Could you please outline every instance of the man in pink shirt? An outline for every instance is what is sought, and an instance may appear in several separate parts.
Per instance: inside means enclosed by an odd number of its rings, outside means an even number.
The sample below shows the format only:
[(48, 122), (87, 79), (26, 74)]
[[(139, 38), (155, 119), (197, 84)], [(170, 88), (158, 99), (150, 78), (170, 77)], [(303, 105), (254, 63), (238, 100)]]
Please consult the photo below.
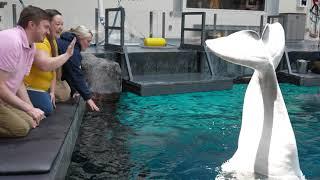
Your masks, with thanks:
[(25, 88), (23, 81), (24, 76), (28, 74), (32, 65), (35, 52), (34, 42), (42, 42), (49, 31), (50, 24), (49, 21), (49, 17), (44, 10), (33, 6), (29, 6), (24, 8), (20, 15), (18, 26), (14, 28), (2, 31), (0, 31), (0, 137), (22, 137), (27, 135), (30, 129), (38, 126), (40, 121), (45, 118), (44, 112), (39, 109), (33, 107)]

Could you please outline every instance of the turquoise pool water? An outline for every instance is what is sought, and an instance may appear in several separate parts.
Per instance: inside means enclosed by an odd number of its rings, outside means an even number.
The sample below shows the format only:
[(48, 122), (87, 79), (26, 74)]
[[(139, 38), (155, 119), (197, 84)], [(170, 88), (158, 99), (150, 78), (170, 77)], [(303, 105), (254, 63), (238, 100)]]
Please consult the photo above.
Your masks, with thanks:
[[(161, 96), (146, 97), (142, 97), (129, 93), (124, 93), (121, 97), (116, 109), (115, 115), (122, 125), (130, 129), (130, 135), (126, 136), (125, 145), (130, 164), (128, 175), (130, 179), (144, 178), (149, 179), (214, 179), (219, 172), (220, 165), (231, 157), (235, 151), (240, 130), (243, 99), (246, 88), (246, 85), (235, 85), (233, 90), (196, 93)], [(320, 179), (320, 98), (318, 87), (301, 87), (282, 83), (281, 88), (287, 107), (296, 137), (301, 168), (307, 179)]]

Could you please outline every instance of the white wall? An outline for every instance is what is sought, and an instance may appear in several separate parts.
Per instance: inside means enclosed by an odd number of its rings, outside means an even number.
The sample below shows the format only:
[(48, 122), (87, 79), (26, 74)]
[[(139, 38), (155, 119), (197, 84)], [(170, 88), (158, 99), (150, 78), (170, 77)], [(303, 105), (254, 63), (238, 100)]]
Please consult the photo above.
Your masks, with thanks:
[(310, 24), (310, 16), (309, 11), (312, 6), (312, 1), (310, 0), (307, 1), (307, 7), (299, 7), (298, 4), (298, 0), (279, 0), (279, 12), (282, 13), (301, 13), (306, 14), (306, 22), (305, 27), (306, 31), (308, 31)]
[[(166, 11), (166, 31), (167, 37), (179, 37), (181, 25), (181, 18), (176, 11), (199, 11), (198, 9), (192, 9), (186, 8), (185, 0), (122, 0), (121, 4), (126, 10), (126, 27), (127, 31), (134, 34), (139, 37), (148, 36), (149, 32), (149, 11), (155, 11), (154, 26), (154, 32), (155, 36), (161, 36), (161, 23), (162, 11)], [(213, 24), (213, 14), (217, 13), (218, 17), (217, 24), (224, 25), (237, 25), (258, 26), (260, 22), (260, 15), (276, 14), (278, 10), (281, 13), (303, 13), (307, 12), (307, 8), (298, 8), (297, 5), (296, 0), (266, 0), (266, 11), (247, 11), (225, 10), (215, 10), (209, 9), (200, 11), (207, 11), (207, 24)], [(38, 6), (45, 9), (48, 8), (54, 8), (59, 10), (63, 14), (65, 21), (65, 28), (68, 29), (71, 27), (82, 24), (87, 26), (91, 29), (94, 29), (95, 19), (94, 15), (97, 4), (97, 0), (24, 0), (25, 4)], [(8, 4), (5, 9), (0, 9), (0, 13), (4, 14), (5, 18), (2, 24), (5, 27), (12, 27), (12, 12), (11, 3), (18, 3), (18, 14), (21, 10), (18, 0), (7, 0)], [(117, 7), (117, 0), (103, 0), (104, 4), (104, 8), (108, 8)], [(191, 26), (194, 24), (200, 24), (200, 20), (196, 21), (195, 18), (192, 23), (187, 23), (187, 26)], [(103, 27), (100, 26), (100, 35), (103, 35)], [(178, 6), (182, 3), (182, 7)], [(170, 11), (172, 16), (170, 16)]]
[[(51, 8), (53, 8), (59, 10), (64, 16), (66, 27), (70, 27), (76, 25), (82, 24), (86, 25), (90, 27), (93, 27), (94, 23), (94, 9), (96, 6), (96, 1), (80, 0), (24, 0), (25, 5), (32, 5), (40, 7), (44, 9)], [(6, 2), (8, 2), (7, 10), (8, 14), (7, 15), (11, 16), (11, 5), (12, 3), (16, 3), (18, 8), (18, 14), (20, 13), (21, 9), (21, 7), (18, 0), (11, 0)], [(11, 17), (6, 20), (8, 21), (12, 21)]]
[[(4, 8), (0, 8), (0, 16), (2, 16), (2, 21), (0, 23), (0, 29), (4, 29), (9, 28), (13, 26), (12, 15), (12, 2), (17, 3), (14, 1), (6, 1), (4, 2), (8, 2), (7, 5), (4, 6)], [(20, 11), (20, 6), (17, 6), (17, 10), (19, 11), (18, 14)]]
[[(299, 0), (279, 0), (279, 12), (282, 13), (307, 13), (308, 8), (304, 7), (298, 7), (297, 4), (298, 4), (297, 1)], [(312, 0), (308, 0), (309, 3)]]
[[(127, 30), (131, 32), (136, 32), (137, 35), (142, 36), (142, 35), (147, 36), (149, 32), (149, 11), (155, 11), (155, 19), (154, 21), (155, 25), (154, 29), (155, 33), (161, 35), (161, 23), (162, 11), (167, 12), (167, 27), (172, 24), (172, 19), (175, 17), (169, 18), (169, 12), (173, 10), (174, 5), (173, 0), (122, 0), (121, 4), (126, 10), (126, 27), (131, 29)], [(49, 8), (53, 8), (59, 10), (63, 14), (65, 23), (65, 28), (68, 29), (71, 27), (76, 26), (81, 24), (93, 29), (95, 28), (95, 8), (97, 8), (97, 0), (24, 0), (25, 5), (32, 5), (40, 7), (44, 9)], [(3, 13), (5, 17), (4, 21), (2, 23), (4, 28), (8, 28), (12, 27), (12, 3), (18, 4), (18, 15), (21, 11), (21, 7), (18, 0), (7, 0), (8, 4), (5, 9), (0, 9), (0, 14)], [(112, 8), (117, 7), (117, 0), (103, 0), (104, 4), (104, 8)], [(179, 27), (175, 27), (171, 30), (174, 31), (181, 28)], [(102, 29), (104, 27), (100, 27), (101, 31), (100, 34), (103, 34)], [(169, 30), (167, 34), (170, 34)], [(175, 32), (176, 35), (179, 32)]]

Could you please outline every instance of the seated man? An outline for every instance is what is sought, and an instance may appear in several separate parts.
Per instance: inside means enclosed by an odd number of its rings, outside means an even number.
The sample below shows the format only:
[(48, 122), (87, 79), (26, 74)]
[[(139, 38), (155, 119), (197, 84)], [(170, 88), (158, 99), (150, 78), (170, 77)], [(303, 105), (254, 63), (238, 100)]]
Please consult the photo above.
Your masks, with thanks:
[[(44, 112), (38, 108), (34, 108), (30, 100), (23, 82), (23, 78), (29, 73), (34, 59), (35, 51), (34, 42), (43, 42), (44, 39), (49, 32), (50, 25), (48, 14), (43, 10), (37, 7), (29, 6), (22, 10), (17, 27), (8, 30), (0, 31), (0, 113), (0, 137), (22, 137), (27, 135), (30, 129), (38, 126), (41, 120), (45, 118)], [(50, 62), (43, 60), (38, 60), (41, 61), (46, 70), (53, 70), (62, 65), (66, 61), (58, 61), (58, 60)], [(74, 44), (71, 44), (69, 48), (70, 53), (72, 56)]]

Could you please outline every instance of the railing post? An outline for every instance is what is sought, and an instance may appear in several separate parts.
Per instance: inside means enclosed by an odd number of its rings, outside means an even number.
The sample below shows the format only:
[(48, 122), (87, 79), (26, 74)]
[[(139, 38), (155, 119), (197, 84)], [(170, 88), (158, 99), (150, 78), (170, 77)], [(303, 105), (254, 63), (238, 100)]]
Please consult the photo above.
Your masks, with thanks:
[(162, 38), (165, 38), (165, 33), (166, 25), (165, 21), (166, 17), (166, 13), (164, 11), (162, 14)]
[(205, 20), (206, 16), (205, 13), (202, 13), (202, 24), (201, 39), (201, 46), (205, 45), (204, 44), (205, 36), (205, 24), (206, 18)]
[(95, 8), (95, 45), (98, 46), (99, 40), (98, 31), (99, 33), (99, 9), (97, 8)]
[(109, 44), (109, 10), (107, 9), (105, 9), (105, 26), (104, 24), (105, 28), (105, 45)]
[(150, 22), (149, 26), (150, 30), (149, 33), (149, 37), (152, 38), (153, 36), (153, 13), (154, 12), (150, 11), (150, 17), (149, 24)]
[(263, 32), (263, 27), (264, 21), (263, 23), (264, 19), (264, 15), (261, 15), (260, 18), (260, 36), (262, 36), (262, 32), (263, 34), (262, 30)]
[(213, 27), (213, 34), (215, 37), (216, 31), (217, 17), (217, 14), (214, 14), (214, 18)]
[(13, 16), (12, 14), (13, 20), (13, 26), (14, 28), (17, 24), (17, 17), (16, 4), (12, 4), (12, 10)]
[(184, 39), (185, 33), (184, 29), (185, 25), (185, 13), (182, 13), (181, 24), (181, 41), (180, 46), (183, 46), (184, 44)]
[(120, 44), (123, 49), (124, 45), (124, 35), (125, 31), (124, 33), (125, 19), (125, 12), (123, 7), (120, 7), (121, 19), (121, 24), (120, 28), (121, 26), (120, 34), (121, 38), (120, 36), (120, 42), (121, 40)]

